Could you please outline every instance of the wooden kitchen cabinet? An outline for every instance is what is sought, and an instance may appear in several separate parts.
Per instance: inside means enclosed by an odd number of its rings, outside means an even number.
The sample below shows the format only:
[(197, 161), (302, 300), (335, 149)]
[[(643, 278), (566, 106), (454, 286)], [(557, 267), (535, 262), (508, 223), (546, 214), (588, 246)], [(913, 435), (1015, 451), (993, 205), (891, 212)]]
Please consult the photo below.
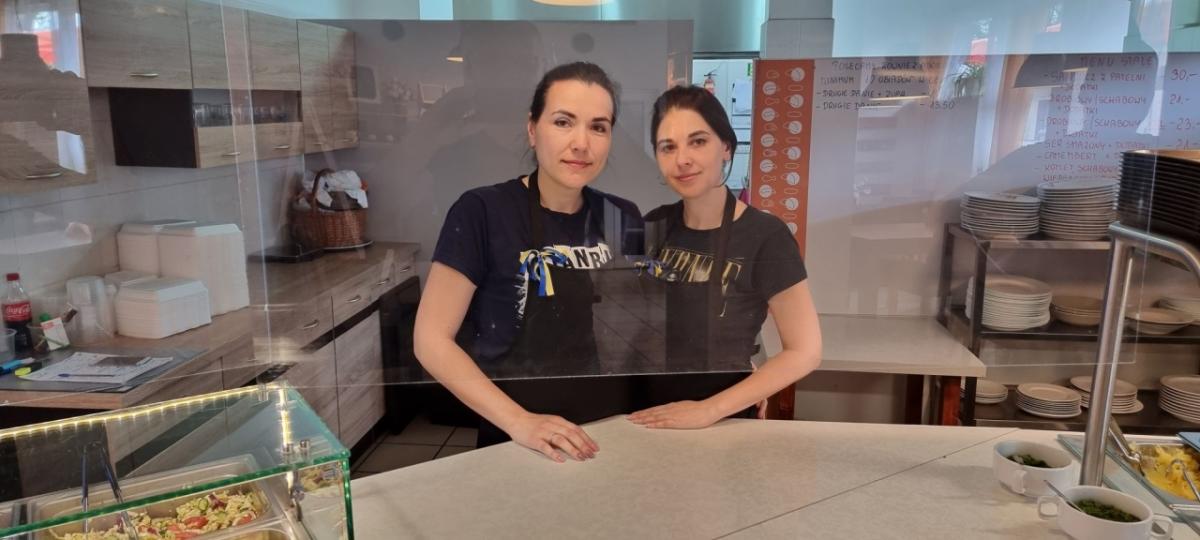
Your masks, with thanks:
[[(244, 10), (202, 0), (187, 0), (187, 14), (192, 72), (192, 87), (204, 89), (249, 89), (249, 64), (245, 51), (247, 46), (246, 39), (247, 16)], [(227, 55), (227, 50), (235, 51), (232, 55)], [(229, 78), (233, 73), (233, 83)]]
[(352, 447), (385, 415), (385, 403), (380, 324), (379, 313), (376, 311), (336, 338), (333, 345), (336, 353), (339, 423), (339, 439), (348, 447)]
[(0, 195), (36, 192), (95, 182), (95, 160), (89, 97), (80, 58), (63, 44), (79, 42), (79, 29), (73, 25), (52, 27), (48, 29), (65, 37), (59, 41), (42, 40), (26, 26), (17, 24), (22, 20), (45, 20), (54, 26), (60, 21), (74, 21), (80, 10), (75, 0), (51, 0), (35, 3), (0, 0), (0, 74), (0, 157)]
[(337, 384), (337, 370), (335, 362), (335, 343), (331, 341), (313, 352), (296, 352), (288, 353), (281, 359), (291, 364), (283, 378), (291, 384), (319, 416), (333, 434), (338, 435), (340, 430), (339, 413), (339, 390)]
[(90, 87), (192, 89), (192, 77), (186, 0), (81, 0), (81, 22), (87, 82)]
[(328, 33), (329, 39), (331, 72), (330, 77), (331, 99), (331, 111), (333, 128), (332, 145), (334, 149), (350, 148), (358, 145), (358, 115), (356, 97), (356, 85), (354, 69), (355, 61), (355, 37), (353, 32), (338, 28), (330, 27)]
[(299, 51), (296, 21), (255, 12), (247, 12), (251, 76), (251, 87), (255, 90), (290, 90), (297, 91), (301, 90)]
[(305, 153), (318, 152), (331, 149), (333, 132), (330, 87), (330, 63), (328, 33), (328, 26), (304, 21), (298, 21), (299, 48), (301, 77), (301, 104), (304, 128)]
[(302, 87), (301, 96), (304, 124), (305, 153), (356, 147), (358, 143), (358, 118), (354, 72), (355, 56), (354, 33), (344, 29), (301, 21), (299, 25)]

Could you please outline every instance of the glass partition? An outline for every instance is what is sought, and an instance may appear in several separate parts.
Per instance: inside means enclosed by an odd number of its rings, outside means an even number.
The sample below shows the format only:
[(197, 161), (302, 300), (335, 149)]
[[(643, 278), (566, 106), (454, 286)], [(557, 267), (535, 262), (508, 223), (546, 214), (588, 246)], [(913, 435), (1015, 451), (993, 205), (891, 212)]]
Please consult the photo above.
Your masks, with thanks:
[[(520, 2), (404, 2), (389, 6), (336, 2), (0, 0), (0, 273), (16, 272), (31, 303), (12, 297), (14, 345), (1, 341), (0, 403), (0, 430), (120, 411), (216, 392), (255, 394), (286, 382), (349, 460), (369, 474), (412, 462), (376, 453), (405, 443), (415, 462), (475, 447), (482, 430), (496, 430), (450, 391), (457, 379), (492, 380), (528, 411), (570, 415), (559, 407), (577, 398), (604, 405), (571, 417), (578, 423), (724, 392), (788, 352), (816, 357), (793, 320), (780, 330), (776, 285), (803, 284), (822, 331), (821, 365), (798, 381), (779, 381), (763, 415), (778, 419), (930, 423), (1083, 429), (1114, 220), (1194, 243), (1200, 121), (1200, 63), (1192, 2), (1036, 1), (1008, 7), (929, 1), (902, 7), (866, 2), (615, 2), (580, 9)], [(1198, 374), (1200, 298), (1195, 275), (1140, 251), (1132, 266), (1117, 420), (1131, 432), (1162, 433), (1193, 427), (1200, 416), (1163, 377)], [(534, 242), (527, 174), (565, 160), (542, 154), (528, 122), (535, 90), (546, 71), (574, 60), (596, 63), (616, 85), (615, 113), (579, 208), (537, 215), (554, 226), (570, 220), (588, 241)], [(733, 220), (717, 310), (709, 288), (721, 227), (688, 227), (673, 158), (654, 145), (655, 102), (669, 87), (710, 85), (736, 138), (721, 180), (762, 228)], [(417, 313), (452, 304), (463, 308), (454, 342), (480, 370), (433, 376), (447, 350), (418, 356)], [(87, 437), (129, 441), (128, 453), (151, 462), (179, 444), (97, 421)], [(439, 266), (462, 285), (422, 296)], [(31, 496), (22, 481), (0, 482), (0, 502)], [(755, 416), (758, 407), (746, 402), (729, 416)], [(120, 476), (135, 468), (110, 454)], [(703, 240), (689, 249), (678, 238), (693, 233)], [(550, 204), (544, 177), (538, 206)]]

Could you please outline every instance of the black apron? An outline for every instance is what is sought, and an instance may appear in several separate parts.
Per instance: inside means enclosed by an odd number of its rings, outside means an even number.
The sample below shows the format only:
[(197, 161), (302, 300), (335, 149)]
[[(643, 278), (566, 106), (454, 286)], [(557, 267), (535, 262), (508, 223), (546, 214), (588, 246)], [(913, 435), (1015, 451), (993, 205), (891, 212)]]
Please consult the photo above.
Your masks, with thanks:
[[(589, 270), (546, 265), (545, 269), (553, 286), (553, 295), (541, 295), (538, 290), (544, 283), (529, 281), (520, 331), (510, 350), (496, 362), (506, 377), (510, 373), (514, 378), (495, 381), (497, 385), (511, 398), (531, 413), (558, 415), (573, 423), (580, 424), (630, 411), (629, 388), (620, 381), (607, 377), (570, 377), (565, 375), (586, 373), (599, 362), (594, 332), (592, 304), (595, 300), (595, 290)], [(530, 249), (540, 251), (545, 247), (543, 219), (537, 170), (529, 175), (527, 191), (532, 244)], [(602, 203), (584, 188), (585, 226), (602, 232)], [(509, 436), (485, 419), (480, 419), (477, 446), (482, 447), (507, 441)]]
[[(741, 381), (747, 376), (745, 372), (709, 372), (715, 368), (726, 369), (730, 366), (744, 365), (746, 373), (751, 370), (750, 355), (722, 345), (720, 328), (725, 312), (724, 274), (726, 270), (731, 232), (737, 199), (727, 189), (721, 224), (717, 231), (713, 260), (708, 279), (703, 282), (684, 282), (672, 276), (666, 275), (666, 372), (671, 375), (644, 378), (638, 389), (644, 407), (684, 400), (703, 400)], [(654, 256), (655, 261), (661, 261), (662, 249), (684, 224), (683, 205), (682, 201), (674, 204), (662, 206), (647, 214), (646, 221), (665, 221), (666, 233)], [(752, 419), (756, 410), (752, 407), (731, 416)]]

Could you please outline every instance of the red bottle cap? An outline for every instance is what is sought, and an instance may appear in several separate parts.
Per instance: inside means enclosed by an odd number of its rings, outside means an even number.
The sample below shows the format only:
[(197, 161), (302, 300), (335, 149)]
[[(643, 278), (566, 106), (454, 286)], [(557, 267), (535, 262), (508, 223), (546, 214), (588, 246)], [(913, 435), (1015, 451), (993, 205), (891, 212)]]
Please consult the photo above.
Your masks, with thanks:
[(19, 273), (10, 273), (6, 274), (6, 280), (9, 281), (18, 281), (19, 279)]

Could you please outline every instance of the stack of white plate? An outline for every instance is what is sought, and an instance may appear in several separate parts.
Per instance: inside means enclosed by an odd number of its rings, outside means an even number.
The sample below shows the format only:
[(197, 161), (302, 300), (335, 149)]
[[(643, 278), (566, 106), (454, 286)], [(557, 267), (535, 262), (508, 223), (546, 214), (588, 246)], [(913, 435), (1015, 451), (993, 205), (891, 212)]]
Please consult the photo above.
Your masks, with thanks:
[(963, 228), (979, 236), (987, 238), (1002, 237), (1024, 238), (1037, 232), (1039, 227), (1039, 199), (1032, 197), (1007, 193), (965, 192), (961, 202), (961, 219)]
[(1101, 321), (1103, 302), (1099, 298), (1075, 296), (1054, 296), (1051, 304), (1050, 311), (1054, 318), (1066, 324), (1085, 327), (1098, 326)]
[(1195, 423), (1200, 423), (1200, 376), (1192, 375), (1173, 375), (1164, 377), (1160, 380), (1162, 387), (1158, 405), (1165, 411), (1183, 420)]
[[(1041, 281), (1019, 276), (996, 276), (986, 279), (982, 324), (991, 329), (1003, 331), (1016, 331), (1043, 326), (1050, 321), (1049, 307), (1052, 299), (1051, 287)], [(974, 288), (974, 277), (968, 280), (966, 301), (967, 317), (972, 316), (974, 301), (972, 292)]]
[[(1137, 387), (1126, 381), (1117, 379), (1113, 391), (1113, 399), (1111, 413), (1116, 414), (1131, 414), (1139, 412), (1143, 409), (1143, 405), (1137, 398)], [(1070, 378), (1070, 382), (1081, 394), (1081, 406), (1085, 408), (1089, 407), (1090, 401), (1090, 392), (1093, 380), (1091, 376), (1078, 376)]]
[(1032, 415), (1050, 418), (1071, 418), (1077, 416), (1082, 412), (1080, 407), (1082, 398), (1080, 394), (1074, 390), (1059, 385), (1040, 383), (1025, 383), (1018, 386), (1017, 407)]
[(1159, 307), (1169, 309), (1186, 313), (1192, 316), (1194, 320), (1192, 324), (1196, 325), (1200, 325), (1200, 297), (1174, 296), (1161, 298), (1158, 302)]
[(978, 378), (976, 385), (976, 390), (975, 403), (983, 405), (997, 404), (1006, 401), (1008, 394), (1008, 389), (1005, 385), (995, 382)]
[(1070, 240), (1094, 240), (1106, 237), (1109, 224), (1117, 219), (1115, 208), (1119, 185), (1115, 180), (1098, 179), (1094, 180), (1069, 180), (1046, 182), (1038, 185), (1037, 190), (1038, 196), (1041, 200), (1040, 221), (1042, 232), (1051, 237)]
[(1179, 330), (1193, 323), (1195, 319), (1191, 314), (1169, 309), (1157, 308), (1140, 308), (1126, 313), (1126, 323), (1129, 328), (1141, 334), (1152, 335), (1165, 335)]

